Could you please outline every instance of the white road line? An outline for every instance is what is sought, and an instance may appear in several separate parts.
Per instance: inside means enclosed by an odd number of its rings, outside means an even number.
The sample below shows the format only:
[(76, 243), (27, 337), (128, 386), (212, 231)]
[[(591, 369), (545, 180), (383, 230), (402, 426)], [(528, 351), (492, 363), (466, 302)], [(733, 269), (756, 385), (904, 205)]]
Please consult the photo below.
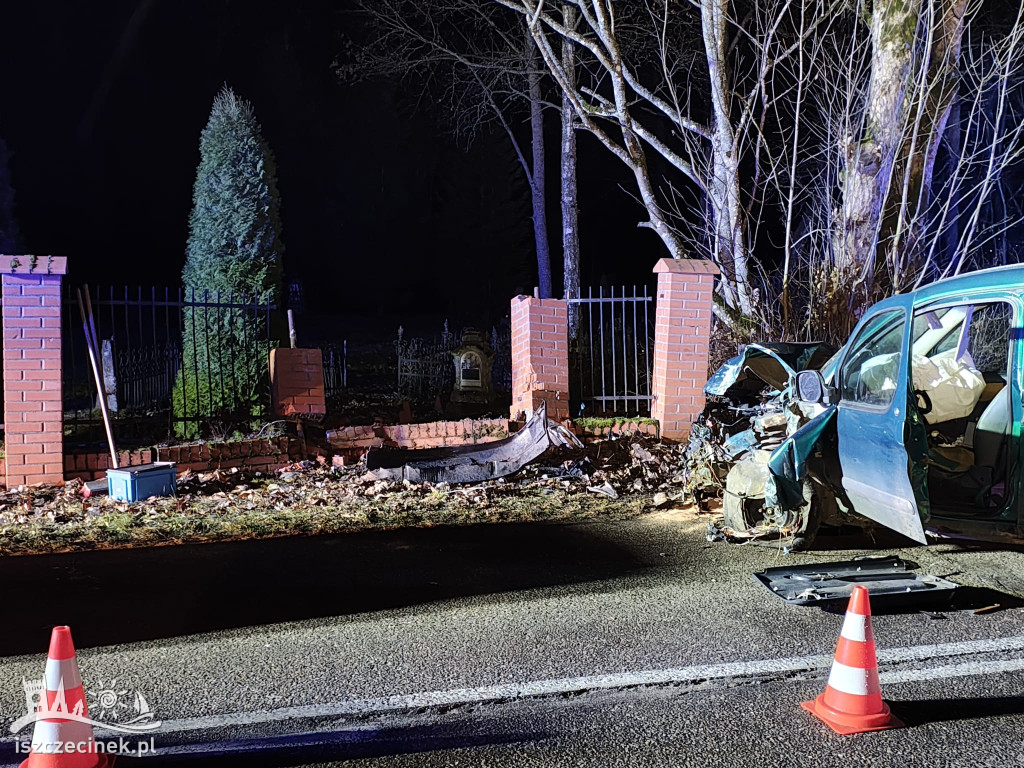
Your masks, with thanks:
[[(317, 717), (359, 716), (431, 707), (453, 706), (524, 698), (653, 685), (699, 683), (738, 677), (762, 676), (829, 668), (833, 660), (833, 656), (814, 655), (799, 657), (738, 662), (679, 668), (516, 683), (399, 695), (380, 698), (362, 698), (340, 702), (281, 708), (267, 711), (246, 712), (164, 721), (158, 733), (171, 733)], [(1024, 651), (1024, 636), (887, 649), (878, 653), (879, 664), (920, 661), (934, 658), (1018, 651)], [(1024, 669), (1024, 661), (980, 662), (917, 670), (884, 672), (880, 675), (882, 682), (901, 682), (992, 673)]]
[[(343, 701), (164, 721), (155, 735), (321, 717), (354, 717), (425, 708), (446, 707), (554, 695), (665, 684), (698, 684), (734, 678), (765, 676), (828, 669), (834, 660), (830, 654), (736, 662), (668, 669), (536, 681), (398, 695), (379, 698), (362, 698)], [(878, 651), (878, 660), (881, 665), (960, 656), (1024, 651), (1024, 635), (996, 639), (894, 648)], [(1024, 670), (1024, 659), (981, 661), (919, 669), (879, 671), (882, 684), (990, 674)], [(17, 736), (5, 735), (0, 742), (13, 741)], [(97, 730), (97, 737), (105, 733)]]
[(880, 682), (884, 684), (912, 682), (959, 677), (975, 676), (1008, 672), (1024, 671), (1024, 659), (1015, 659), (1011, 660), (997, 660), (977, 662), (969, 662), (961, 664), (930, 668), (910, 670), (896, 670), (879, 673)]

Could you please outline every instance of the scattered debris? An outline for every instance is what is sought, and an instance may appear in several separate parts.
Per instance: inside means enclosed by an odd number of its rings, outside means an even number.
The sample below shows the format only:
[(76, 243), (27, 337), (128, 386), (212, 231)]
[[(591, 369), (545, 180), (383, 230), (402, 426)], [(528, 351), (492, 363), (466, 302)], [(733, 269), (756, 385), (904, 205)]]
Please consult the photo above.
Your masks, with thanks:
[(476, 445), (410, 450), (383, 448), (370, 450), (366, 456), (367, 470), (377, 479), (460, 483), (479, 482), (503, 477), (514, 473), (552, 447), (582, 447), (582, 443), (563, 426), (547, 418), (546, 404), (542, 403), (522, 429), (503, 439)]
[(973, 613), (977, 615), (980, 614), (985, 614), (997, 611), (1002, 607), (1000, 603), (996, 603), (986, 606), (973, 610)]
[(725, 541), (727, 540), (725, 535), (719, 526), (715, 525), (711, 520), (707, 524), (707, 530), (705, 535), (706, 541), (713, 543), (719, 541)]
[(619, 495), (615, 488), (610, 483), (606, 482), (600, 486), (591, 486), (587, 488), (588, 491), (604, 495), (615, 500)]
[(642, 435), (631, 435), (572, 448), (554, 447), (510, 476), (461, 485), (381, 479), (368, 472), (365, 462), (301, 461), (271, 472), (242, 467), (203, 472), (182, 471), (177, 477), (177, 496), (122, 503), (107, 496), (81, 497), (82, 481), (0, 490), (0, 553), (58, 551), (99, 546), (122, 546), (349, 530), (414, 525), (459, 524), (484, 521), (583, 518), (597, 514), (639, 514), (654, 507), (686, 499), (681, 446), (662, 444)]

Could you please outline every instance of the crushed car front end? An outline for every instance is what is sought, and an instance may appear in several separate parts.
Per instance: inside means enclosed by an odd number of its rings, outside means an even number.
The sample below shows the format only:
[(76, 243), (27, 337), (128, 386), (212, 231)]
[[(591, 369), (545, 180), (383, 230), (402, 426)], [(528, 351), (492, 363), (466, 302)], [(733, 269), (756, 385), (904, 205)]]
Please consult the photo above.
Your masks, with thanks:
[[(705, 388), (707, 405), (693, 425), (686, 455), (688, 490), (703, 508), (711, 498), (722, 498), (724, 517), (723, 534), (730, 538), (783, 540), (788, 546), (801, 546), (812, 536), (807, 505), (780, 504), (774, 499), (776, 488), (768, 465), (774, 454), (792, 452), (793, 438), (827, 408), (798, 401), (794, 388), (795, 375), (802, 370), (819, 370), (828, 379), (833, 374), (838, 358), (835, 347), (825, 344), (748, 344), (739, 355), (726, 362), (709, 380)], [(814, 441), (799, 440), (799, 451), (812, 451)], [(773, 497), (773, 504), (765, 504), (766, 496)], [(801, 483), (807, 478), (801, 473)]]

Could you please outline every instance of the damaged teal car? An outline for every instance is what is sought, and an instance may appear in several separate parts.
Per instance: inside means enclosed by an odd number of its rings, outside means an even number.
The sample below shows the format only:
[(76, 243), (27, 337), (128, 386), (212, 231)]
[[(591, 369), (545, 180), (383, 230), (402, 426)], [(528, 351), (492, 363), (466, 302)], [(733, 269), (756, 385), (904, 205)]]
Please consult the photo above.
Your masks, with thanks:
[(878, 523), (923, 544), (929, 535), (1018, 542), (1024, 540), (1021, 464), (1022, 391), (1024, 320), (1024, 266), (1016, 265), (962, 274), (877, 303), (865, 312), (846, 344), (825, 369), (793, 372), (788, 410), (798, 422), (772, 451), (755, 451), (731, 469), (726, 484), (726, 526), (732, 534), (751, 537), (771, 535), (795, 547), (808, 545), (822, 523)]

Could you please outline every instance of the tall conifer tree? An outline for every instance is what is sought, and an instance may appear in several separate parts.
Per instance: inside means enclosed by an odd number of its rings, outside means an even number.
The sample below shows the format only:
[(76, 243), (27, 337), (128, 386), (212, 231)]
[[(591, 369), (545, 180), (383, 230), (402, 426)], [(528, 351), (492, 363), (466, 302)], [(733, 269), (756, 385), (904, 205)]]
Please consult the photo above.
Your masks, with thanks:
[[(279, 296), (283, 247), (281, 239), (280, 205), (273, 155), (265, 141), (251, 105), (226, 86), (217, 95), (200, 142), (200, 161), (195, 182), (185, 267), (182, 274), (187, 298), (203, 304), (258, 302), (276, 302)], [(267, 362), (266, 319), (257, 313), (206, 306), (186, 310), (183, 338), (183, 367), (175, 391), (175, 413), (179, 421), (178, 433), (191, 438), (198, 435), (195, 417), (209, 417), (224, 423), (244, 423), (258, 416), (266, 379)]]

